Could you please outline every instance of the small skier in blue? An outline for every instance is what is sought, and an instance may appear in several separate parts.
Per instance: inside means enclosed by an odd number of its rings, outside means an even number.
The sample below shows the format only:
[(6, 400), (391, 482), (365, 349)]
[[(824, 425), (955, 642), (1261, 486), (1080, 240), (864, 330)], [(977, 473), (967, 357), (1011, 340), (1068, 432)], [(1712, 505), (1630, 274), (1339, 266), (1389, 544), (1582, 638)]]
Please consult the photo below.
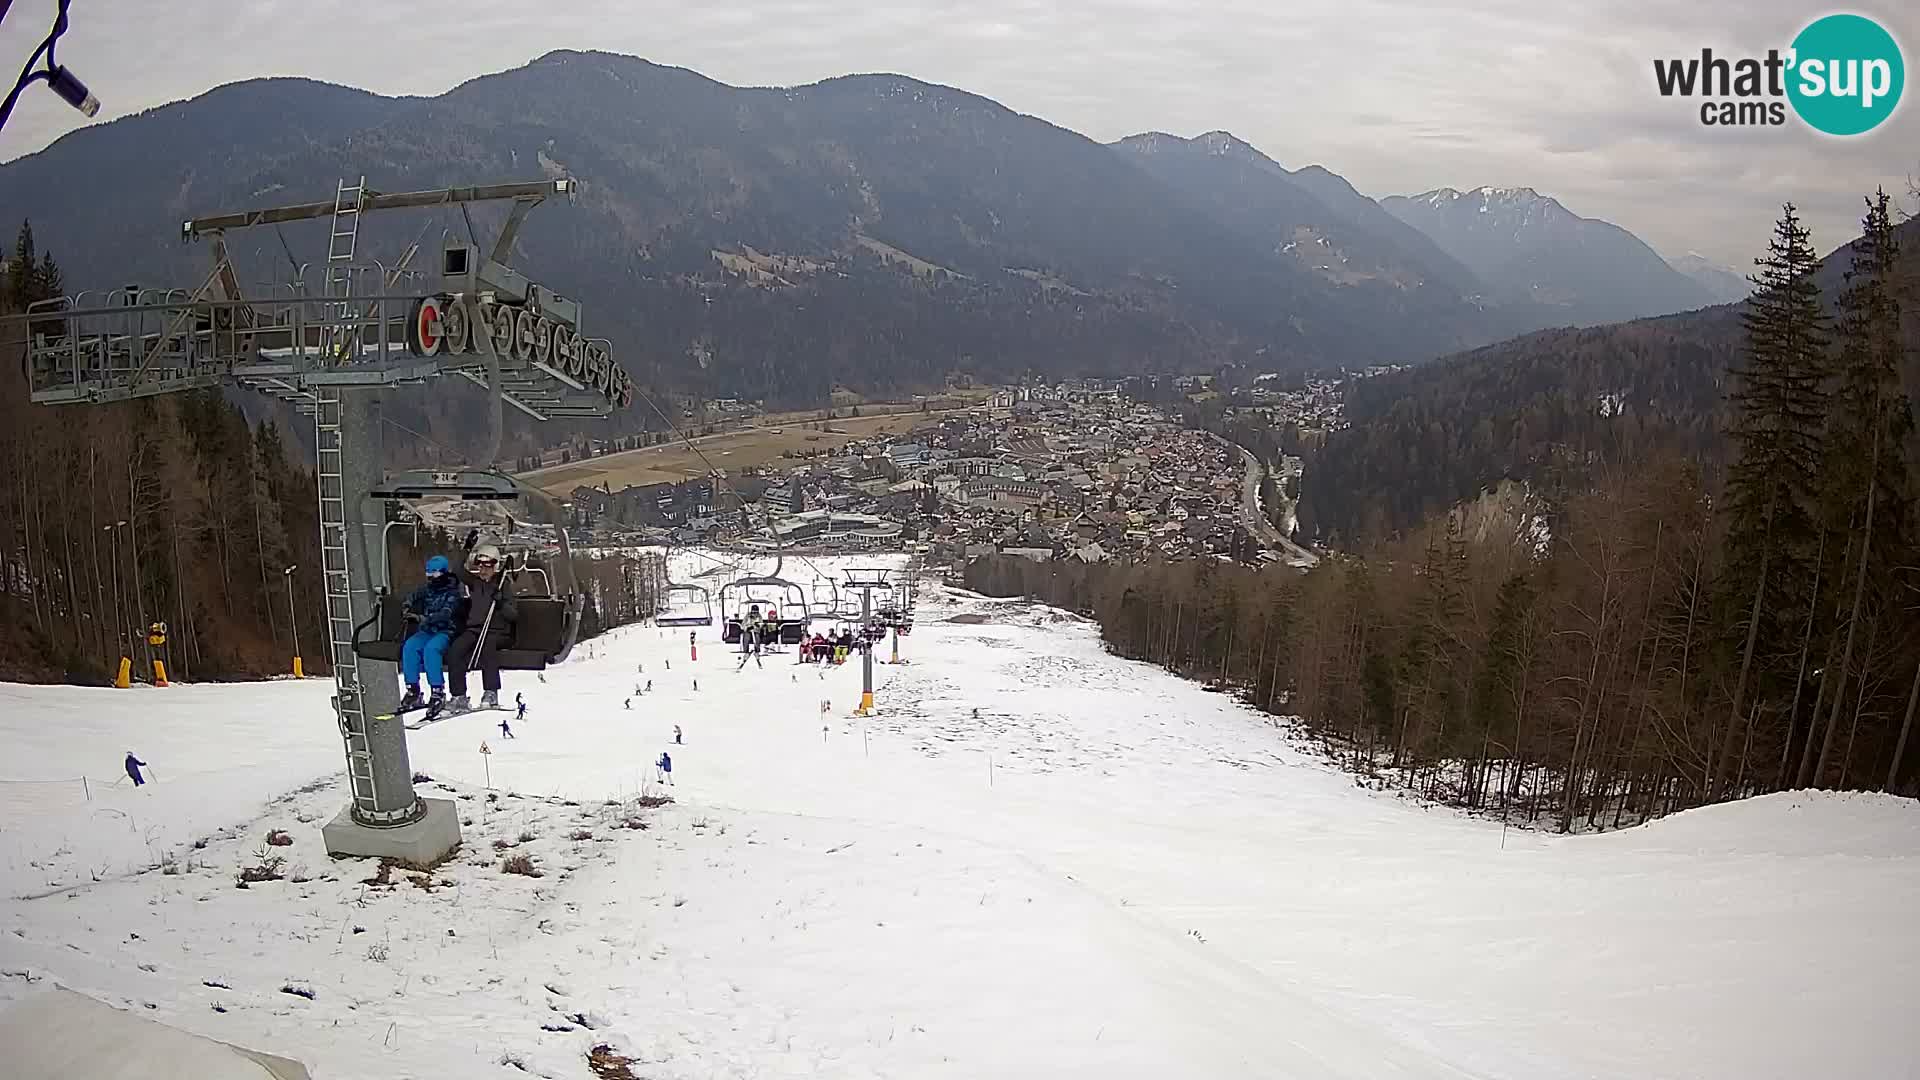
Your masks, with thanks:
[(669, 786), (673, 785), (672, 774), (672, 762), (669, 753), (663, 751), (656, 762), (659, 780)]
[(432, 693), (427, 703), (430, 713), (436, 713), (446, 704), (444, 656), (450, 642), (463, 591), (445, 556), (435, 554), (425, 565), (427, 581), (411, 594), (406, 605), (407, 611), (419, 620), (418, 628), (404, 641), (402, 652), (402, 670), (407, 689), (400, 706), (403, 711), (417, 708), (423, 703), (419, 683), (423, 667)]
[(516, 693), (516, 699), (517, 713), (515, 719), (523, 721), (527, 711), (527, 707), (522, 693)]
[(147, 764), (138, 759), (130, 749), (126, 754), (124, 765), (126, 772), (136, 787), (142, 786), (145, 782), (139, 770)]

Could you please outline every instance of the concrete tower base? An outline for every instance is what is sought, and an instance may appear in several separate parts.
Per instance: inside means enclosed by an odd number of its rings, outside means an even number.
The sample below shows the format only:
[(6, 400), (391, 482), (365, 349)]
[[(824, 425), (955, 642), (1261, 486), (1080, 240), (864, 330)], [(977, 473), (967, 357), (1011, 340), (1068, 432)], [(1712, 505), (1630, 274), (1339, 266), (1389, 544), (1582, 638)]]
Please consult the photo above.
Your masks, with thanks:
[(329, 855), (391, 858), (407, 863), (424, 866), (439, 860), (461, 843), (461, 833), (457, 808), (453, 800), (423, 799), (427, 812), (422, 818), (410, 824), (388, 828), (371, 828), (352, 819), (351, 805), (341, 810), (321, 831)]

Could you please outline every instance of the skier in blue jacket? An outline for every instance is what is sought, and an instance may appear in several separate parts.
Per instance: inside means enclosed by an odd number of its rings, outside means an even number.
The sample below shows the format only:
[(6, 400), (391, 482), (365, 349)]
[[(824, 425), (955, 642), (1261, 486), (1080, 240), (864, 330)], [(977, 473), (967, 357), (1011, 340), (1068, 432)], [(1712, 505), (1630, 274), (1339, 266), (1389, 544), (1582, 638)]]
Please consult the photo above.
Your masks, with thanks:
[(436, 710), (445, 704), (444, 659), (457, 620), (456, 616), (464, 592), (446, 557), (436, 554), (425, 563), (427, 581), (412, 593), (406, 604), (407, 611), (418, 619), (418, 626), (403, 644), (402, 668), (407, 690), (400, 707), (404, 710), (418, 707), (422, 702), (419, 680), (423, 667), (431, 690), (428, 706)]

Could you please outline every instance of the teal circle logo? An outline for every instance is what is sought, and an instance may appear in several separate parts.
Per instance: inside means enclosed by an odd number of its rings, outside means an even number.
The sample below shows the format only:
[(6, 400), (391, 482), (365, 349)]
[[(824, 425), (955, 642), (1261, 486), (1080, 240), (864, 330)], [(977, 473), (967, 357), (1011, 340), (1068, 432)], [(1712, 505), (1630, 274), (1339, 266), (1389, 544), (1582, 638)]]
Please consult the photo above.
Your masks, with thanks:
[(1823, 17), (1804, 27), (1793, 41), (1787, 95), (1795, 111), (1806, 124), (1827, 135), (1846, 136), (1864, 134), (1885, 121), (1898, 105), (1904, 86), (1904, 65), (1900, 49), (1890, 33), (1873, 20), (1856, 14), (1836, 14)]

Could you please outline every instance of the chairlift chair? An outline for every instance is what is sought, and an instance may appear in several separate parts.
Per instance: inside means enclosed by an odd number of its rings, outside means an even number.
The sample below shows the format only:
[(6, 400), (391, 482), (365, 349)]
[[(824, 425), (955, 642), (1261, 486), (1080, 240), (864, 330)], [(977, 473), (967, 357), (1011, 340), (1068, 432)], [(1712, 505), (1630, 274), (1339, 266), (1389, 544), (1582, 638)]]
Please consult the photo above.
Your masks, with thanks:
[(745, 617), (751, 605), (761, 605), (777, 610), (777, 618), (769, 621), (777, 626), (778, 634), (775, 640), (783, 644), (796, 644), (803, 639), (811, 618), (807, 590), (793, 581), (777, 577), (742, 577), (721, 586), (719, 597), (723, 623), (722, 640), (731, 645), (739, 642)]
[(655, 625), (668, 627), (689, 626), (710, 626), (713, 621), (711, 594), (704, 586), (685, 584), (672, 584), (665, 588), (661, 613), (655, 617)]
[(840, 617), (842, 598), (836, 583), (829, 579), (821, 578), (814, 581), (809, 608), (809, 620), (833, 620)]
[[(577, 641), (586, 594), (576, 589), (557, 595), (546, 567), (524, 565), (503, 568), (502, 578), (510, 585), (518, 614), (509, 636), (498, 651), (500, 670), (541, 671), (565, 661)], [(455, 497), (464, 500), (511, 501), (523, 492), (515, 479), (497, 473), (468, 471), (456, 473), (413, 471), (397, 474), (368, 495), (372, 498), (414, 500), (430, 495)], [(409, 629), (405, 613), (406, 596), (392, 590), (383, 532), (374, 611), (354, 629), (352, 647), (356, 657), (398, 664)], [(571, 551), (565, 529), (558, 529), (560, 564), (571, 577)], [(386, 530), (410, 522), (388, 521)], [(524, 583), (537, 578), (537, 592)]]

